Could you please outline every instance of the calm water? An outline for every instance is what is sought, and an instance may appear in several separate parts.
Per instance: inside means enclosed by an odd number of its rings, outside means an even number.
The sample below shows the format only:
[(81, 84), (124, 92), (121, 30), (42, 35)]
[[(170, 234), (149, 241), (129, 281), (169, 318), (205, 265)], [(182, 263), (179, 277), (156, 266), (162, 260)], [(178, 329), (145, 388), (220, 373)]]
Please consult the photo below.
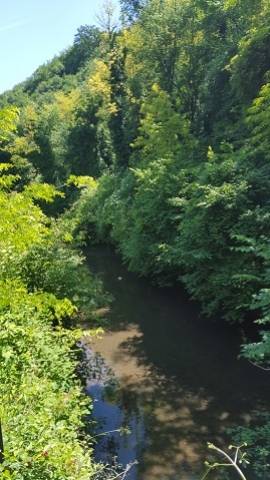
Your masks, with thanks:
[[(92, 340), (91, 347), (94, 352), (99, 352), (109, 366), (113, 369), (120, 385), (113, 391), (104, 393), (104, 382), (97, 376), (87, 381), (87, 391), (95, 398), (94, 413), (99, 422), (99, 433), (111, 431), (124, 427), (130, 428), (132, 434), (122, 436), (115, 432), (104, 436), (96, 450), (97, 459), (110, 462), (116, 454), (123, 465), (138, 459), (139, 464), (131, 468), (129, 480), (189, 480), (201, 477), (204, 470), (204, 462), (210, 454), (205, 443), (209, 441), (224, 449), (231, 441), (226, 436), (226, 428), (238, 425), (248, 425), (255, 417), (255, 411), (269, 407), (269, 374), (254, 367), (245, 360), (237, 360), (240, 338), (237, 327), (229, 326), (220, 320), (215, 322), (201, 318), (198, 304), (190, 301), (183, 288), (159, 288), (152, 285), (149, 281), (127, 271), (121, 263), (121, 259), (108, 248), (98, 247), (86, 251), (88, 265), (93, 273), (103, 280), (105, 289), (115, 297), (108, 315), (110, 322), (102, 340)], [(215, 478), (212, 472), (207, 478)]]

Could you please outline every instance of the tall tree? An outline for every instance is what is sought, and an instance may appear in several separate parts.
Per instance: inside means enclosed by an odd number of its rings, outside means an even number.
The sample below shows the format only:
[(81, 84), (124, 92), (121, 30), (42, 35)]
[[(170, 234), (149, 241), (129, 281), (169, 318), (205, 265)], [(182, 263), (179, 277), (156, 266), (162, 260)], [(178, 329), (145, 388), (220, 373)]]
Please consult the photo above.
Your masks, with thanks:
[(95, 26), (83, 25), (78, 28), (74, 40), (73, 44), (63, 55), (63, 62), (65, 66), (65, 70), (67, 74), (76, 74), (81, 67), (83, 67), (86, 61), (91, 59), (97, 54), (97, 50), (100, 44), (101, 40), (101, 33), (99, 29)]
[(128, 22), (132, 24), (133, 23), (137, 20), (139, 16), (141, 11), (148, 2), (147, 0), (120, 0), (121, 10), (124, 22), (127, 20)]

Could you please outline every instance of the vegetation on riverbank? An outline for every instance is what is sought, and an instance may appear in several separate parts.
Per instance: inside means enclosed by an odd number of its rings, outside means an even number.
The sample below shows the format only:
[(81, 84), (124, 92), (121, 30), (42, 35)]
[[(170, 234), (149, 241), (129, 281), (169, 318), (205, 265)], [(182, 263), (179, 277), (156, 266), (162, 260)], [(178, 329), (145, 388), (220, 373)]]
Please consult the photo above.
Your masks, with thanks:
[[(183, 282), (192, 296), (200, 301), (205, 312), (210, 315), (218, 313), (229, 321), (241, 322), (249, 316), (261, 331), (258, 341), (242, 345), (242, 354), (256, 364), (268, 368), (270, 351), (270, 265), (269, 232), (270, 225), (269, 116), (270, 89), (269, 74), (270, 5), (268, 0), (208, 0), (151, 0), (144, 2), (121, 0), (123, 21), (118, 30), (113, 19), (113, 11), (107, 6), (101, 29), (87, 25), (79, 27), (73, 45), (39, 69), (27, 80), (0, 97), (1, 106), (15, 105), (21, 111), (17, 121), (17, 132), (2, 140), (1, 163), (12, 165), (7, 172), (14, 175), (10, 198), (34, 198), (42, 182), (53, 184), (59, 193), (65, 192), (65, 199), (58, 195), (52, 208), (39, 201), (43, 210), (56, 216), (66, 209), (62, 224), (68, 239), (71, 231), (80, 241), (109, 242), (116, 246), (131, 269), (165, 283), (178, 279)], [(52, 243), (47, 253), (39, 240), (26, 256), (19, 248), (15, 251), (16, 263), (5, 261), (13, 282), (15, 268), (23, 282), (46, 280), (46, 275), (34, 275), (36, 258), (45, 258), (48, 266), (58, 253)], [(35, 225), (42, 225), (40, 234), (44, 236), (42, 219), (38, 219)], [(48, 292), (55, 293), (56, 281)]]
[[(182, 2), (153, 0), (145, 4), (121, 2), (125, 20), (121, 29), (117, 30), (111, 8), (106, 9), (102, 29), (86, 25), (79, 28), (72, 46), (36, 71), (29, 79), (0, 97), (2, 107), (13, 104), (21, 110), (16, 132), (2, 145), (1, 160), (13, 164), (11, 172), (17, 174), (15, 189), (19, 191), (25, 183), (47, 181), (66, 194), (65, 201), (60, 195), (47, 212), (56, 214), (72, 204), (73, 228), (81, 238), (85, 236), (93, 242), (109, 241), (119, 249), (130, 268), (141, 274), (157, 278), (164, 283), (179, 278), (194, 298), (200, 300), (207, 314), (222, 313), (227, 320), (240, 322), (249, 315), (264, 328), (259, 344), (243, 345), (243, 354), (257, 362), (267, 363), (269, 340), (267, 330), (269, 318), (269, 256), (268, 239), (269, 225), (268, 111), (269, 95), (268, 72), (270, 65), (268, 55), (268, 1), (261, 0), (251, 4), (240, 0), (223, 2), (192, 0)], [(95, 177), (86, 187), (85, 176)]]
[[(82, 257), (65, 243), (72, 239), (64, 234), (59, 223), (45, 216), (36, 201), (50, 202), (58, 194), (53, 186), (31, 184), (18, 191), (14, 190), (18, 177), (7, 172), (11, 166), (2, 163), (0, 183), (0, 249), (1, 253), (0, 268), (1, 273), (0, 288), (0, 415), (4, 444), (4, 455), (1, 455), (0, 476), (4, 479), (65, 479), (80, 480), (92, 478), (112, 478), (104, 465), (95, 464), (91, 456), (92, 448), (91, 438), (85, 433), (92, 406), (89, 398), (82, 394), (82, 386), (75, 373), (79, 358), (76, 344), (83, 332), (74, 328), (76, 317), (82, 312), (89, 314), (105, 303), (105, 298), (102, 294), (101, 286), (82, 265)], [(1, 111), (0, 125), (2, 140), (6, 140), (11, 131), (16, 114), (14, 110)]]

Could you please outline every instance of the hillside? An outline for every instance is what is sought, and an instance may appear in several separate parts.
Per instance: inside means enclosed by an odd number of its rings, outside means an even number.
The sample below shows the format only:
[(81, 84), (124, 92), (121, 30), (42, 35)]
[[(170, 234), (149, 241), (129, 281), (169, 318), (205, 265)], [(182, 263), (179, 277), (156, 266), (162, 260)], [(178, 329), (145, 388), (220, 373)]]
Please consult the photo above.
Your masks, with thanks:
[[(55, 204), (50, 213), (55, 215), (65, 210), (66, 228), (74, 235), (93, 243), (109, 242), (119, 250), (130, 269), (166, 284), (176, 280), (183, 282), (192, 297), (200, 301), (204, 312), (236, 323), (251, 318), (262, 330), (259, 341), (242, 345), (242, 354), (261, 368), (268, 368), (270, 349), (269, 323), (270, 315), (270, 261), (269, 238), (270, 218), (269, 201), (270, 179), (269, 155), (270, 57), (270, 5), (268, 0), (184, 0), (151, 0), (147, 2), (121, 2), (124, 18), (121, 29), (116, 30), (108, 20), (104, 29), (86, 25), (79, 27), (72, 46), (40, 68), (26, 81), (0, 96), (0, 107), (15, 105), (20, 111), (16, 131), (2, 142), (1, 162), (12, 164), (11, 172), (20, 175), (15, 187), (19, 192), (23, 184), (46, 182), (66, 193), (66, 200)], [(94, 177), (94, 182), (84, 177)]]

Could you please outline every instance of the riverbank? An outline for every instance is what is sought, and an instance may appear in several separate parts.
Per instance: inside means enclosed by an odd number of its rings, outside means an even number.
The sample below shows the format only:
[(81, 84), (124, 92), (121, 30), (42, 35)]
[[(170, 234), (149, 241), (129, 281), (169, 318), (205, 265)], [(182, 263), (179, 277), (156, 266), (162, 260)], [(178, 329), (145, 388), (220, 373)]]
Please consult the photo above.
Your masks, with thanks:
[[(91, 409), (91, 402), (82, 392), (80, 383), (73, 373), (77, 362), (77, 355), (73, 347), (81, 332), (67, 330), (60, 326), (52, 329), (52, 314), (48, 314), (52, 306), (50, 295), (42, 294), (29, 295), (26, 290), (12, 282), (6, 288), (1, 284), (1, 294), (5, 293), (5, 306), (0, 306), (0, 321), (1, 367), (0, 372), (1, 414), (4, 443), (4, 458), (0, 470), (2, 478), (19, 479), (36, 479), (41, 480), (66, 478), (85, 480), (95, 472), (96, 467), (92, 461), (89, 449), (89, 439), (84, 435), (85, 429), (83, 418)], [(58, 300), (57, 307), (61, 313), (58, 320), (61, 321), (70, 311), (66, 302)]]
[[(0, 189), (0, 362), (0, 418), (3, 436), (4, 451), (0, 457), (0, 477), (13, 480), (80, 480), (99, 479), (105, 468), (93, 461), (91, 438), (86, 434), (85, 421), (92, 407), (89, 397), (82, 393), (82, 385), (75, 374), (75, 369), (78, 362), (78, 350), (74, 347), (83, 332), (75, 328), (76, 317), (83, 311), (89, 314), (100, 306), (102, 300), (101, 287), (82, 265), (83, 259), (80, 253), (64, 243), (64, 233), (59, 223), (46, 217), (36, 202), (36, 198), (45, 202), (52, 201), (57, 193), (53, 186), (42, 184), (27, 185), (19, 193), (15, 188), (16, 176), (2, 174)], [(10, 167), (2, 164), (2, 171)]]

